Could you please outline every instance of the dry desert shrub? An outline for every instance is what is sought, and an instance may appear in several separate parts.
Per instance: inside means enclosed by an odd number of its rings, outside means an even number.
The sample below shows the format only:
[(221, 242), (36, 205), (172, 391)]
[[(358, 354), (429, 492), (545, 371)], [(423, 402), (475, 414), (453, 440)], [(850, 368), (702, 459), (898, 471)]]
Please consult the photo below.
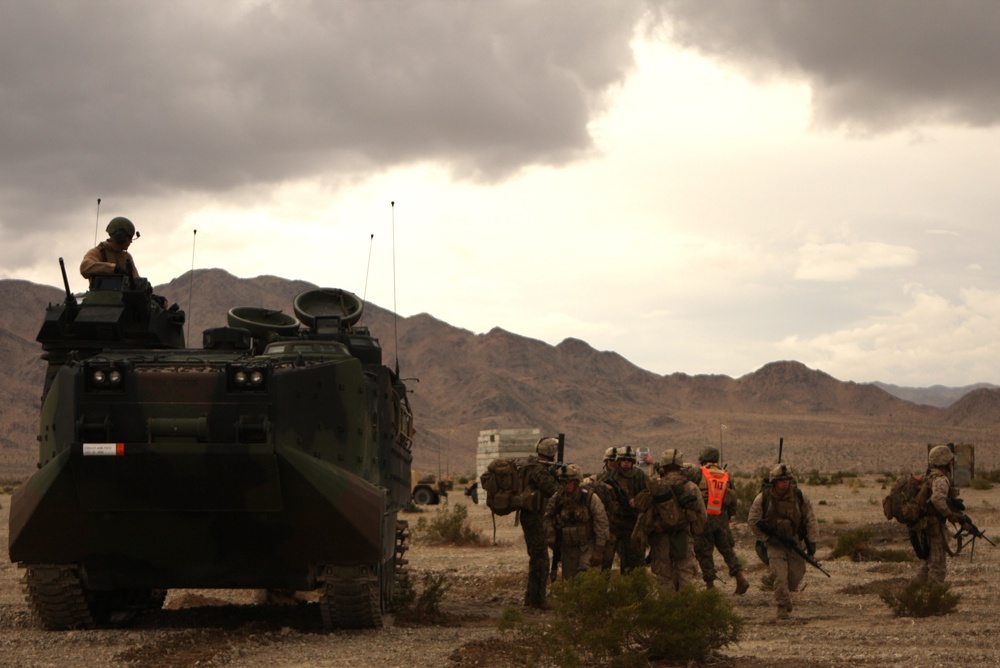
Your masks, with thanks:
[(479, 531), (473, 528), (469, 523), (467, 506), (463, 504), (457, 504), (451, 508), (439, 509), (430, 520), (424, 517), (419, 518), (416, 525), (416, 532), (421, 539), (433, 544), (446, 544), (458, 546), (471, 546), (484, 547), (490, 544), (488, 539)]
[(544, 659), (565, 667), (590, 666), (612, 666), (619, 668), (647, 666), (650, 661), (684, 662), (703, 661), (714, 651), (739, 640), (744, 622), (734, 611), (728, 598), (715, 589), (687, 587), (678, 592), (661, 584), (645, 569), (637, 569), (626, 575), (589, 569), (570, 580), (554, 584), (551, 600), (554, 619), (540, 623), (527, 621), (518, 611), (508, 608), (501, 617), (500, 628), (512, 642), (523, 648), (526, 663), (532, 665)]
[(880, 593), (880, 597), (890, 608), (895, 616), (902, 617), (923, 617), (944, 615), (954, 612), (961, 598), (959, 594), (951, 592), (949, 584), (939, 584), (925, 580), (918, 580), (909, 582), (905, 587), (889, 589)]

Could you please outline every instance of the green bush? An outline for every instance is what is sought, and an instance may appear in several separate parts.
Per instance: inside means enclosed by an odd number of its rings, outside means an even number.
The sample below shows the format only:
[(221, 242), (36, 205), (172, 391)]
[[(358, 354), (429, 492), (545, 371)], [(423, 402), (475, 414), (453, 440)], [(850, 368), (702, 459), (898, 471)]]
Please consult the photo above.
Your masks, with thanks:
[(970, 483), (970, 488), (978, 490), (989, 490), (993, 488), (994, 482), (984, 476), (978, 475), (973, 477)]
[(831, 554), (831, 558), (847, 557), (856, 562), (904, 562), (912, 560), (911, 554), (908, 550), (892, 549), (880, 550), (871, 546), (872, 532), (865, 528), (846, 532), (838, 537), (837, 542)]
[(416, 527), (416, 532), (426, 541), (437, 544), (466, 545), (487, 545), (487, 540), (479, 531), (472, 528), (468, 521), (468, 510), (466, 504), (457, 504), (451, 508), (439, 509), (429, 521), (423, 517), (419, 518)]
[(734, 519), (740, 522), (747, 522), (749, 511), (753, 501), (756, 496), (761, 490), (761, 479), (750, 478), (746, 480), (738, 479), (735, 480), (731, 478), (730, 481), (731, 488), (736, 495), (738, 501), (735, 513)]
[(434, 621), (441, 617), (440, 605), (444, 598), (445, 594), (450, 587), (445, 573), (437, 573), (427, 572), (423, 575), (421, 592), (418, 594), (408, 573), (404, 574), (398, 583), (394, 598), (396, 619), (409, 622), (420, 621)]
[(647, 665), (650, 660), (677, 662), (700, 661), (708, 657), (712, 651), (739, 640), (744, 620), (733, 611), (730, 601), (716, 589), (686, 587), (678, 592), (661, 584), (645, 569), (636, 569), (626, 575), (590, 569), (570, 580), (554, 584), (551, 602), (555, 619), (542, 627), (520, 622), (513, 614), (502, 616), (501, 631), (520, 624), (521, 637), (529, 659), (537, 661), (544, 657), (563, 666), (613, 666), (622, 668)]
[(961, 595), (951, 592), (949, 584), (939, 584), (928, 581), (912, 581), (904, 587), (886, 590), (880, 594), (880, 598), (889, 606), (895, 616), (904, 617), (923, 617), (944, 615), (955, 611)]
[(837, 558), (847, 556), (853, 561), (869, 561), (873, 551), (869, 544), (872, 537), (871, 531), (864, 529), (853, 530), (842, 534), (838, 537), (837, 542), (831, 554), (832, 558)]

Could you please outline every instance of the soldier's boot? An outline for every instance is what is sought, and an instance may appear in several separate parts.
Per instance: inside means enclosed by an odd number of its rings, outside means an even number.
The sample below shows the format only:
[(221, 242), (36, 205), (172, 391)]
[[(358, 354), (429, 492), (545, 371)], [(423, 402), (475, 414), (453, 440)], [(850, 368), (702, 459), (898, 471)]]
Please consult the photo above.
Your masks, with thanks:
[(790, 617), (791, 607), (790, 605), (779, 604), (777, 607), (776, 618), (780, 620), (784, 619), (788, 619)]
[(705, 580), (705, 588), (707, 589), (711, 589), (715, 588), (714, 583), (714, 579), (712, 580)]
[(748, 590), (750, 586), (749, 582), (741, 571), (740, 571), (735, 574), (736, 582), (736, 587), (735, 591), (736, 595), (741, 595), (745, 594)]

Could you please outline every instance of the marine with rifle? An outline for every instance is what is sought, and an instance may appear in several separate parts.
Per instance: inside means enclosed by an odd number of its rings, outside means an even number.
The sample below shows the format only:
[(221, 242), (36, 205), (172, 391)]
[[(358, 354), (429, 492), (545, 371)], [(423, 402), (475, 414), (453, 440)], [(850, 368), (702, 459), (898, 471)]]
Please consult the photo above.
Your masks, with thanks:
[(957, 498), (958, 490), (952, 483), (952, 468), (954, 457), (952, 450), (947, 445), (936, 445), (928, 451), (928, 466), (921, 493), (926, 500), (921, 517), (909, 528), (910, 538), (921, 564), (914, 579), (943, 584), (946, 577), (947, 557), (950, 552), (946, 530), (946, 521), (961, 527), (955, 535), (959, 540), (959, 550), (963, 533), (971, 526), (970, 536), (985, 537), (964, 513), (964, 504)]
[(544, 512), (550, 497), (561, 490), (556, 477), (557, 468), (550, 465), (555, 462), (559, 448), (559, 439), (554, 437), (543, 437), (535, 444), (536, 455), (528, 459), (524, 467), (531, 467), (525, 472), (527, 486), (537, 500), (537, 507), (530, 510), (525, 509), (519, 510), (519, 517), (529, 558), (529, 571), (524, 603), (527, 607), (546, 608), (546, 593), (550, 568), (550, 562), (544, 522)]
[(804, 577), (807, 563), (822, 570), (815, 558), (818, 522), (809, 499), (795, 484), (790, 467), (784, 463), (779, 463), (769, 472), (769, 482), (755, 498), (749, 511), (748, 523), (757, 541), (758, 555), (768, 564), (773, 581), (773, 589), (778, 619), (788, 618), (793, 609), (790, 593), (797, 590)]
[(605, 480), (616, 496), (617, 506), (611, 518), (611, 532), (615, 537), (615, 552), (619, 555), (621, 573), (625, 573), (631, 570), (645, 566), (645, 555), (633, 546), (631, 538), (638, 515), (635, 505), (635, 497), (648, 486), (645, 473), (636, 466), (636, 451), (630, 446), (617, 447), (617, 467)]

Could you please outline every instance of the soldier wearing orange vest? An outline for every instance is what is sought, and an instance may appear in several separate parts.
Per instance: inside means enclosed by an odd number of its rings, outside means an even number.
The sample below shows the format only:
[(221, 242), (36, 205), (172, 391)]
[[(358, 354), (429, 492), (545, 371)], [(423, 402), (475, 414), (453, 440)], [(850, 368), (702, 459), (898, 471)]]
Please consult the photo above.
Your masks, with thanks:
[(729, 474), (719, 466), (720, 453), (718, 449), (710, 446), (705, 448), (701, 453), (699, 459), (701, 466), (698, 484), (707, 510), (707, 521), (703, 532), (695, 537), (695, 551), (706, 587), (714, 587), (714, 582), (717, 578), (713, 552), (718, 549), (729, 569), (730, 576), (736, 578), (736, 595), (743, 595), (749, 588), (749, 583), (742, 571), (742, 566), (734, 550), (735, 542), (729, 525), (730, 519), (735, 511), (737, 500), (729, 484)]

